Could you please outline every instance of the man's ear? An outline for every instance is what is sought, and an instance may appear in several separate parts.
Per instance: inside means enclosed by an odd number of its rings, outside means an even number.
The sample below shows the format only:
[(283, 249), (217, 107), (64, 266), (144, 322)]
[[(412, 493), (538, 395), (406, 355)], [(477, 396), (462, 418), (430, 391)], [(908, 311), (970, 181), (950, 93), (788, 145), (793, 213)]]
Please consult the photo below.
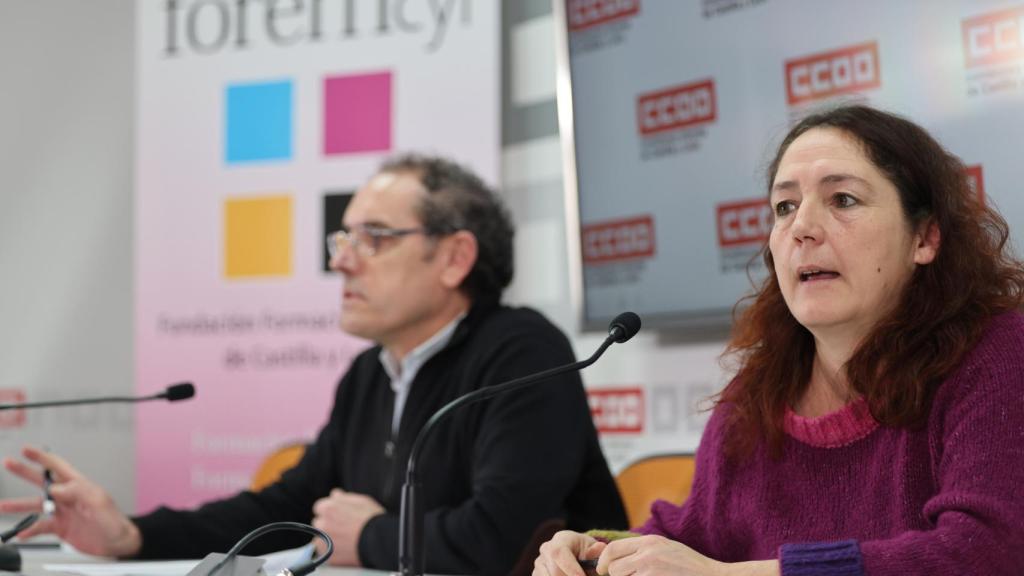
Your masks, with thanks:
[(919, 265), (925, 265), (931, 263), (937, 255), (941, 245), (941, 233), (937, 224), (933, 219), (929, 219), (920, 225), (920, 230), (916, 236), (915, 241), (917, 242), (914, 252), (914, 262)]
[(475, 235), (465, 230), (460, 230), (441, 240), (446, 245), (440, 255), (444, 258), (441, 281), (444, 286), (453, 289), (457, 289), (472, 270), (478, 257), (478, 244)]

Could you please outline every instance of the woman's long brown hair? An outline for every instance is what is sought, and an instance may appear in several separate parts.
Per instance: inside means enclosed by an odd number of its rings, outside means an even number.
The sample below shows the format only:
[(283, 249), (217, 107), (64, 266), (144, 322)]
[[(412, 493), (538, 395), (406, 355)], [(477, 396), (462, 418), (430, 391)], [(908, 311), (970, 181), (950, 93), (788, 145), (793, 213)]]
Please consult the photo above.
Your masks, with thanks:
[[(807, 117), (795, 125), (782, 142), (768, 170), (767, 185), (770, 190), (784, 153), (796, 138), (814, 128), (836, 128), (858, 139), (870, 161), (898, 188), (904, 216), (914, 228), (933, 221), (940, 231), (940, 247), (934, 262), (917, 268), (892, 313), (875, 326), (844, 367), (852, 390), (866, 399), (873, 417), (886, 427), (918, 427), (927, 415), (932, 394), (939, 383), (952, 372), (976, 344), (993, 315), (1020, 307), (1024, 296), (1024, 267), (1010, 252), (1008, 223), (970, 188), (962, 162), (942, 148), (924, 129), (902, 118), (864, 106), (846, 106)], [(762, 249), (769, 275), (756, 292), (743, 300), (751, 305), (739, 313), (725, 357), (739, 360), (738, 374), (718, 397), (718, 404), (728, 404), (727, 452), (736, 455), (748, 454), (759, 442), (766, 442), (773, 456), (782, 453), (784, 408), (794, 406), (808, 387), (815, 350), (812, 336), (790, 313), (779, 287), (768, 245)]]

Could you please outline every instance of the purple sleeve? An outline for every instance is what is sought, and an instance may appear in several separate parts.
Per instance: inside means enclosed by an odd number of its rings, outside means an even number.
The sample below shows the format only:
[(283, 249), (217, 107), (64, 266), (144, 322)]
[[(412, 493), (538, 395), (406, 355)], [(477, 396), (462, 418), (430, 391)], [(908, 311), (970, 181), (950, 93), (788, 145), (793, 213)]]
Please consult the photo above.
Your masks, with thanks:
[(862, 576), (864, 572), (860, 550), (858, 544), (854, 539), (836, 542), (785, 544), (780, 547), (779, 554), (781, 574), (785, 576)]
[(991, 346), (982, 354), (977, 356), (940, 388), (935, 397), (928, 426), (937, 465), (937, 492), (926, 503), (922, 513), (933, 527), (927, 530), (906, 532), (889, 539), (860, 542), (866, 573), (875, 576), (901, 575), (974, 574), (999, 575), (1024, 573), (1024, 357), (1024, 332), (1017, 323), (1017, 329), (1000, 331), (996, 335), (1001, 346)]

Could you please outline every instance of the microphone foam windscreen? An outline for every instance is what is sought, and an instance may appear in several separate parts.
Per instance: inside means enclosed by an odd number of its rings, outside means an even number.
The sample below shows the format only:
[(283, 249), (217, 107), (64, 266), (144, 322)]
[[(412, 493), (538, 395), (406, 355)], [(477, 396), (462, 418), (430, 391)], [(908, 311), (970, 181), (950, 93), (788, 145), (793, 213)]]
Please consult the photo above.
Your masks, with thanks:
[(619, 332), (616, 336), (615, 340), (618, 344), (625, 342), (632, 338), (641, 328), (641, 319), (637, 314), (628, 311), (620, 314), (614, 318), (609, 327), (609, 333), (613, 332), (618, 328)]
[(167, 388), (165, 393), (167, 400), (173, 402), (192, 398), (195, 394), (195, 389), (192, 383), (185, 382), (172, 385)]

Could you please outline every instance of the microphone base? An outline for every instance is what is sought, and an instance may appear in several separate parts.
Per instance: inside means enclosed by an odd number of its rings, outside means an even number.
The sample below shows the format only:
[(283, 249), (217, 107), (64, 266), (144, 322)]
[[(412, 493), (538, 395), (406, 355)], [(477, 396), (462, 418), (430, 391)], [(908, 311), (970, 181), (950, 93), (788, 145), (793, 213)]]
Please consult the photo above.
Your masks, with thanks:
[[(237, 555), (218, 569), (213, 576), (265, 576), (263, 571), (264, 559), (255, 557)], [(187, 576), (208, 576), (210, 570), (223, 560), (226, 555), (222, 553), (209, 553), (201, 562), (188, 572)]]
[(22, 560), (20, 552), (18, 548), (9, 544), (0, 544), (0, 571), (15, 572), (20, 572), (22, 567)]

